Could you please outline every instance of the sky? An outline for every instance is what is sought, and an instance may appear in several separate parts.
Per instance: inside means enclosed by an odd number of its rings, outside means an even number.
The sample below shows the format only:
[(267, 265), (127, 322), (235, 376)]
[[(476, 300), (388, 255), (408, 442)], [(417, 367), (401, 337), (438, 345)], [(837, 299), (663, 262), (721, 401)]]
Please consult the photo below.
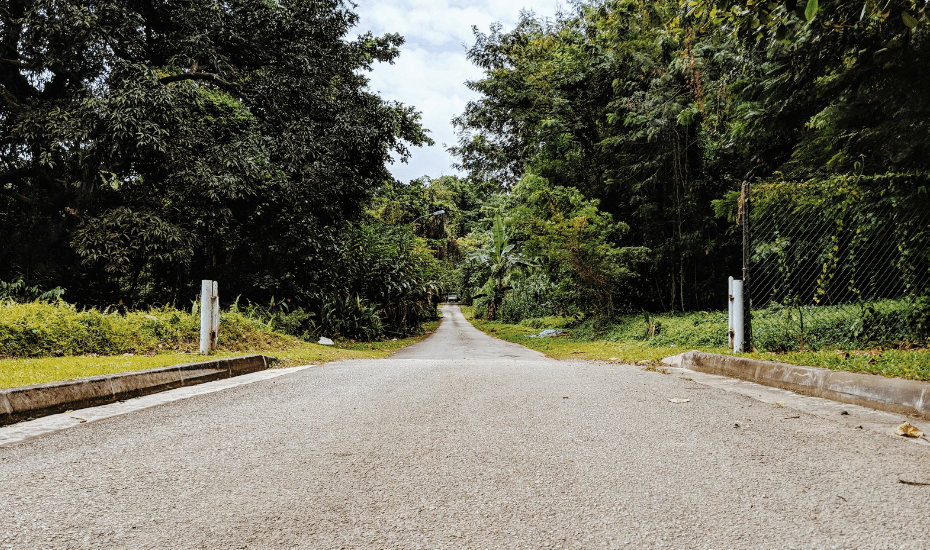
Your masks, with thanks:
[(505, 31), (513, 29), (519, 19), (521, 9), (531, 10), (539, 17), (554, 17), (561, 4), (556, 0), (477, 0), (470, 2), (458, 0), (358, 0), (356, 11), (360, 18), (357, 30), (359, 34), (370, 31), (377, 35), (393, 32), (401, 34), (406, 42), (401, 48), (401, 54), (394, 64), (380, 64), (368, 75), (371, 89), (386, 100), (399, 102), (415, 107), (422, 115), (422, 123), (436, 143), (433, 147), (412, 148), (412, 157), (406, 164), (396, 162), (388, 168), (398, 180), (405, 182), (425, 176), (459, 175), (453, 167), (454, 159), (445, 150), (458, 142), (450, 119), (462, 113), (468, 101), (479, 97), (465, 86), (465, 81), (481, 79), (483, 73), (466, 59), (466, 52), (474, 44), (473, 25), (486, 34), (494, 22), (501, 22)]

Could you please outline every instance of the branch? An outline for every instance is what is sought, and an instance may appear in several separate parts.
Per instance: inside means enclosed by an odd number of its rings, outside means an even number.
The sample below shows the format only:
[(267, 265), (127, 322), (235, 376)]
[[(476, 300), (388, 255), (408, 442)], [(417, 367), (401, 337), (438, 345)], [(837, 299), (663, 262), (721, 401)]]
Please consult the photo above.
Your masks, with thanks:
[(34, 68), (30, 64), (20, 61), (8, 59), (0, 59), (0, 61), (4, 64), (22, 68), (30, 69)]
[(17, 101), (14, 95), (7, 90), (6, 87), (0, 87), (0, 96), (7, 105), (13, 110), (18, 111), (22, 109), (21, 105)]
[(202, 80), (209, 81), (231, 90), (237, 91), (241, 90), (241, 86), (239, 84), (228, 82), (218, 75), (214, 73), (202, 73), (186, 73), (164, 77), (159, 79), (161, 83), (166, 85), (175, 82), (189, 80)]
[(11, 187), (7, 188), (4, 184), (9, 182), (12, 183), (24, 177), (37, 174), (37, 170), (31, 167), (14, 169), (0, 175), (0, 190), (18, 200), (27, 204), (33, 204), (37, 201), (33, 199), (23, 195)]
[(5, 193), (9, 195), (13, 198), (19, 201), (30, 205), (35, 204), (36, 201), (33, 199), (25, 196), (12, 189), (8, 189), (4, 187), (5, 188), (0, 188)]

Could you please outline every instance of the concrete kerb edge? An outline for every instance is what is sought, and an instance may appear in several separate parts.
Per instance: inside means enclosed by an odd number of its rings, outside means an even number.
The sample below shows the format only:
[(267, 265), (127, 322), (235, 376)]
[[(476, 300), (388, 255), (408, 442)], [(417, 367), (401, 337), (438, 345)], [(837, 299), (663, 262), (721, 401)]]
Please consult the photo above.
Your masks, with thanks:
[(854, 404), (895, 413), (915, 415), (930, 421), (930, 383), (925, 382), (832, 370), (818, 367), (800, 366), (741, 357), (713, 354), (691, 351), (664, 359), (663, 363), (702, 372), (736, 378), (801, 394)]
[(124, 373), (97, 376), (85, 379), (55, 382), (37, 385), (0, 389), (0, 426), (26, 419), (60, 413), (69, 410), (101, 405), (185, 386), (252, 373), (269, 368), (274, 358), (262, 355), (250, 355), (238, 357), (226, 358)]

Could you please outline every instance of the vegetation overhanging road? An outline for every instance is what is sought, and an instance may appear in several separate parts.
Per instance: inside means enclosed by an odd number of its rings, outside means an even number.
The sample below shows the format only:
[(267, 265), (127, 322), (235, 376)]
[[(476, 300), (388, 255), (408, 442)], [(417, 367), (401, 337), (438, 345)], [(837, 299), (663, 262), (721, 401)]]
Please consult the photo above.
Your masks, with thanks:
[[(0, 544), (20, 548), (239, 548), (435, 548), (622, 547), (757, 548), (779, 546), (799, 548), (923, 548), (930, 543), (920, 526), (930, 513), (926, 487), (899, 483), (899, 475), (927, 475), (926, 449), (683, 380), (634, 367), (595, 362), (562, 362), (518, 353), (467, 327), (454, 306), (445, 306), (443, 327), (431, 338), (388, 359), (341, 362), (92, 423), (0, 449), (0, 513), (5, 519)], [(668, 399), (691, 399), (678, 405)]]

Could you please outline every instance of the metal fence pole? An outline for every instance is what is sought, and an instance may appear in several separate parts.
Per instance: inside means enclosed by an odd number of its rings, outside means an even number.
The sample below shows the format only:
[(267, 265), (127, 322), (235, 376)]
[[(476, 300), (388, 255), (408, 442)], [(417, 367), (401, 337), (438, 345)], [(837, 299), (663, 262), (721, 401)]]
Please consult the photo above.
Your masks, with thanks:
[(744, 351), (744, 333), (745, 329), (744, 318), (745, 311), (744, 306), (743, 286), (742, 281), (734, 280), (732, 289), (733, 293), (733, 332), (732, 337), (733, 341), (732, 350), (735, 354)]
[(746, 351), (752, 351), (752, 302), (750, 298), (750, 264), (751, 250), (750, 227), (750, 218), (749, 213), (751, 204), (750, 197), (750, 189), (749, 178), (743, 182), (741, 191), (742, 213), (743, 235), (743, 263), (742, 288), (744, 313), (743, 322), (744, 320), (743, 338), (741, 350)]

